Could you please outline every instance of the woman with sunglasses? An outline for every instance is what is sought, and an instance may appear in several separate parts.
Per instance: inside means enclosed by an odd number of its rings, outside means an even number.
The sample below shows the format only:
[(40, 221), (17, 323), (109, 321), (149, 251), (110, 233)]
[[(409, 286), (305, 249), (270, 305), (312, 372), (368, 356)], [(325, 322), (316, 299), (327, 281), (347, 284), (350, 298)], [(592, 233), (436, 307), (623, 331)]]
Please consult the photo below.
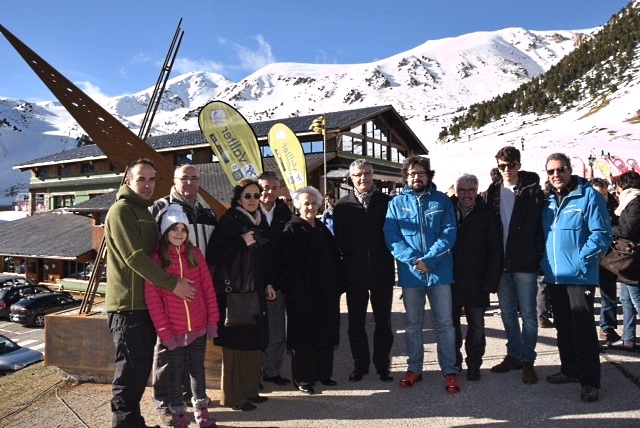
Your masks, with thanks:
[(338, 274), (339, 259), (337, 246), (331, 233), (318, 217), (318, 210), (323, 198), (318, 190), (310, 186), (302, 189), (292, 196), (294, 205), (301, 215), (292, 217), (285, 227), (280, 237), (280, 272), (282, 289), (285, 296), (287, 315), (287, 346), (292, 355), (292, 373), (294, 384), (301, 393), (313, 394), (316, 381), (326, 386), (334, 386), (338, 383), (332, 379), (334, 352), (334, 348), (339, 342), (340, 294), (343, 289)]
[(248, 411), (257, 408), (254, 404), (266, 401), (268, 397), (258, 396), (261, 371), (261, 354), (268, 344), (267, 300), (276, 297), (266, 294), (261, 265), (263, 239), (259, 227), (261, 216), (259, 208), (262, 188), (255, 180), (243, 179), (234, 187), (231, 207), (221, 218), (211, 236), (207, 250), (207, 261), (213, 268), (214, 281), (221, 315), (217, 337), (213, 342), (222, 348), (222, 368), (220, 404), (237, 410)]

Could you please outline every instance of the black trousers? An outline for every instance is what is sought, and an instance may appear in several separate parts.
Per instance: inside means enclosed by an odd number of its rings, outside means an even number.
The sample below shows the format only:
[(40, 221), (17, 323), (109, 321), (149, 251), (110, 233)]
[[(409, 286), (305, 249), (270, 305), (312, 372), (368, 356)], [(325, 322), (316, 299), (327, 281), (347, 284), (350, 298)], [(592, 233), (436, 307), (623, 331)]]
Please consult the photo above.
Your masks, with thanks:
[[(467, 322), (467, 333), (464, 341), (467, 367), (473, 367), (478, 368), (481, 366), (486, 347), (486, 341), (484, 319), (485, 307), (465, 307), (465, 314)], [(456, 355), (456, 366), (461, 367), (463, 357), (461, 351), (463, 342), (461, 324), (461, 315), (463, 306), (454, 305), (452, 313), (453, 323), (455, 331)]]
[(393, 289), (391, 285), (389, 287), (368, 289), (364, 288), (349, 288), (346, 292), (348, 315), (348, 333), (351, 351), (354, 362), (354, 368), (363, 372), (368, 372), (371, 361), (366, 326), (367, 310), (370, 299), (374, 317), (375, 325), (373, 337), (373, 355), (372, 360), (377, 373), (388, 373), (390, 366), (390, 354), (394, 338), (391, 326), (391, 313), (393, 293)]
[(111, 402), (112, 418), (112, 428), (137, 428), (145, 426), (145, 422), (140, 410), (140, 402), (151, 373), (156, 333), (148, 311), (129, 311), (131, 312), (109, 313), (108, 318), (108, 324), (113, 340), (115, 348), (115, 371), (112, 386), (112, 398)]
[(312, 385), (317, 381), (332, 378), (334, 357), (334, 346), (324, 346), (320, 347), (307, 349), (292, 349), (292, 375), (296, 384), (305, 383)]
[(546, 284), (549, 292), (554, 313), (554, 324), (557, 330), (557, 342), (561, 363), (561, 371), (568, 376), (577, 376), (582, 386), (587, 386), (599, 388), (601, 379), (599, 355), (599, 346), (594, 315), (594, 302), (595, 286), (564, 285)]

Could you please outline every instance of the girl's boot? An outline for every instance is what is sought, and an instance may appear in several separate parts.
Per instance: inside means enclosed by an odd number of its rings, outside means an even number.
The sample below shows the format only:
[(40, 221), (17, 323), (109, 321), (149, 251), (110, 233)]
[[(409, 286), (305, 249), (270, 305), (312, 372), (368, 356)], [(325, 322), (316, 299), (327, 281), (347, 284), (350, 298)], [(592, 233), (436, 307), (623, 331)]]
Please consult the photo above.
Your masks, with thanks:
[(208, 405), (210, 401), (207, 397), (202, 399), (198, 399), (192, 398), (192, 400), (194, 411), (195, 419), (199, 427), (217, 427), (216, 423), (214, 419), (210, 417), (208, 410)]
[(172, 419), (172, 426), (175, 428), (189, 428), (189, 422), (186, 416), (186, 411), (187, 407), (185, 402), (181, 406), (169, 406), (170, 411)]

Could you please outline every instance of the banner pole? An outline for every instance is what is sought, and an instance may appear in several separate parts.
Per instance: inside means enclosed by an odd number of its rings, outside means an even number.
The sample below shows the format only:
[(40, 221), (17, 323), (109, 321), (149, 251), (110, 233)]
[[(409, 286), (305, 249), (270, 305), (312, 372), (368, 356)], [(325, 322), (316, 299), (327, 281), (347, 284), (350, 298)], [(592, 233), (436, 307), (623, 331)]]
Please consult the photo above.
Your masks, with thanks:
[(327, 115), (323, 114), (323, 121), (324, 125), (323, 132), (323, 154), (324, 184), (323, 182), (324, 187), (323, 191), (323, 195), (327, 193), (328, 192), (327, 185), (327, 162), (326, 158), (327, 154), (326, 149), (326, 116)]

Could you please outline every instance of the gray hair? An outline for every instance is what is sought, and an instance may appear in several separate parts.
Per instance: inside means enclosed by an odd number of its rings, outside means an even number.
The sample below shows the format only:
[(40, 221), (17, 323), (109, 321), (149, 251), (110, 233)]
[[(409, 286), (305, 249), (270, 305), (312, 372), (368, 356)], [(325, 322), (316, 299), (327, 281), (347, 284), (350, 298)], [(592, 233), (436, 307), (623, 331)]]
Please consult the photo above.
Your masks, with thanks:
[(300, 209), (299, 201), (301, 194), (307, 194), (311, 196), (315, 197), (318, 204), (322, 203), (323, 199), (322, 195), (319, 190), (312, 186), (306, 186), (296, 192), (292, 195), (292, 201), (295, 208)]
[(349, 174), (353, 173), (356, 169), (361, 169), (366, 168), (373, 172), (373, 166), (368, 160), (364, 159), (357, 159), (352, 162), (349, 167)]
[(574, 172), (572, 170), (571, 161), (569, 157), (563, 153), (552, 153), (552, 154), (548, 156), (545, 162), (545, 170), (548, 163), (553, 160), (563, 162), (570, 172)]
[(458, 188), (461, 183), (473, 183), (473, 184), (477, 190), (479, 183), (478, 179), (475, 175), (471, 174), (466, 174), (466, 173), (456, 179), (455, 183), (455, 187), (456, 193)]

